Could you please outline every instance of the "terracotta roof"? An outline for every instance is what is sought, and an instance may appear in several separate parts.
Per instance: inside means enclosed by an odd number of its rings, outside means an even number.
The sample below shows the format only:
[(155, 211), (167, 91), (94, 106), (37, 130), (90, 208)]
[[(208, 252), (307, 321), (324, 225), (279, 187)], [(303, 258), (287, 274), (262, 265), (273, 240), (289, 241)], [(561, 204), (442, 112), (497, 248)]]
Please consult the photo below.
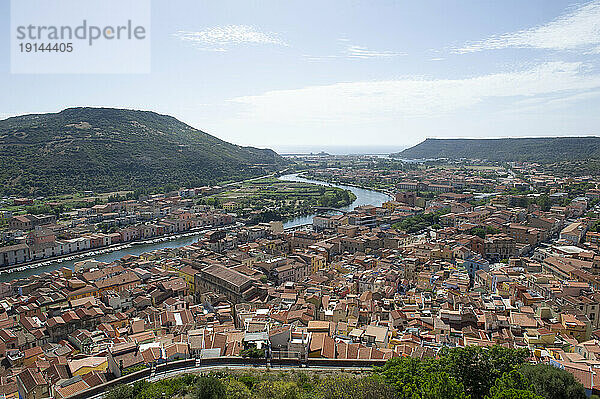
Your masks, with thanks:
[(26, 392), (30, 392), (38, 386), (47, 385), (47, 383), (42, 374), (36, 370), (29, 368), (18, 374), (18, 378), (20, 379), (23, 386)]
[(73, 383), (62, 387), (55, 387), (56, 395), (59, 398), (65, 398), (75, 394), (89, 388), (89, 385), (82, 379), (81, 379)]

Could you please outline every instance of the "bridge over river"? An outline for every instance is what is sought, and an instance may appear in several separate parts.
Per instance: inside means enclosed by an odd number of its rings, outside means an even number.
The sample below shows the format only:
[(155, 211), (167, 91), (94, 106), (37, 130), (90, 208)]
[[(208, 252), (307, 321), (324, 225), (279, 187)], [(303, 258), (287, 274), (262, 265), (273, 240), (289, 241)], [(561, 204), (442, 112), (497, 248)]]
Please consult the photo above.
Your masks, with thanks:
[(336, 208), (331, 207), (317, 206), (318, 207), (314, 207), (314, 209), (318, 215), (319, 214), (331, 212), (339, 212), (346, 215), (347, 211)]

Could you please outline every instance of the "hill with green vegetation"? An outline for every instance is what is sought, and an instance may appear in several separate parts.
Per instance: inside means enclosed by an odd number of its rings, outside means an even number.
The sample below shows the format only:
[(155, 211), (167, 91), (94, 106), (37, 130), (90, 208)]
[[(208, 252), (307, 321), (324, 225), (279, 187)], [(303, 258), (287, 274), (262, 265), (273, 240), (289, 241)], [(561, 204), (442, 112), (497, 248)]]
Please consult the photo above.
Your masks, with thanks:
[(101, 192), (125, 189), (130, 190), (141, 188), (152, 191), (166, 191), (183, 187), (193, 187), (263, 175), (284, 165), (286, 161), (272, 150), (238, 146), (224, 141), (192, 127), (172, 117), (147, 111), (104, 108), (70, 108), (57, 113), (37, 114), (14, 117), (0, 121), (0, 195), (44, 195), (68, 193), (86, 190)]
[(205, 375), (185, 375), (152, 383), (145, 380), (129, 385), (118, 386), (107, 392), (104, 399), (139, 399), (162, 398), (185, 399), (458, 399), (586, 399), (585, 388), (567, 371), (548, 365), (528, 363), (529, 351), (525, 349), (513, 349), (497, 346), (486, 348), (472, 346), (464, 348), (442, 349), (437, 357), (423, 360), (407, 357), (392, 358), (383, 367), (377, 367), (371, 372), (354, 373), (331, 370), (315, 372), (309, 370), (285, 372), (275, 368), (265, 372), (245, 370), (216, 372)]
[(549, 162), (566, 161), (584, 159), (600, 159), (600, 137), (554, 137), (552, 138), (513, 138), (491, 139), (428, 139), (414, 146), (392, 155), (396, 157), (406, 159), (429, 159), (442, 158), (457, 159), (461, 158), (474, 159), (485, 159), (493, 161), (516, 161)]

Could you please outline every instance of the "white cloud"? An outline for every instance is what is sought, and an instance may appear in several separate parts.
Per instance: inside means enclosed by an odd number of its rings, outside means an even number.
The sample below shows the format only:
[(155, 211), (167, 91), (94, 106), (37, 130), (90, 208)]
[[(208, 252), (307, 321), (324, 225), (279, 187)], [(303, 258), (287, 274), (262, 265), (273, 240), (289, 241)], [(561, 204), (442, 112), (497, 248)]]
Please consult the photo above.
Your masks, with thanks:
[(431, 80), (410, 78), (397, 80), (348, 82), (286, 90), (270, 91), (260, 95), (231, 98), (232, 103), (242, 105), (243, 111), (239, 118), (256, 122), (291, 124), (318, 123), (332, 123), (338, 125), (386, 120), (391, 121), (407, 118), (430, 118), (454, 113), (491, 99), (503, 99), (514, 104), (524, 98), (554, 94), (558, 96), (569, 96), (600, 87), (600, 75), (587, 73), (582, 63), (550, 62), (532, 68), (519, 71), (493, 74), (463, 79), (447, 79)]
[(358, 58), (362, 59), (377, 58), (387, 58), (400, 56), (405, 54), (401, 53), (397, 53), (389, 51), (375, 51), (361, 46), (351, 45), (346, 48), (345, 52), (347, 58)]
[(189, 42), (197, 46), (202, 50), (219, 51), (226, 51), (231, 47), (248, 44), (253, 45), (259, 45), (263, 44), (272, 45), (287, 46), (287, 44), (274, 33), (266, 32), (262, 32), (253, 26), (241, 25), (228, 25), (209, 28), (201, 31), (179, 31), (172, 35), (183, 41)]
[(581, 104), (583, 102), (591, 100), (595, 100), (600, 97), (600, 90), (595, 90), (578, 92), (574, 94), (566, 95), (560, 95), (542, 96), (524, 99), (515, 103), (515, 107), (503, 112), (512, 113), (518, 113), (541, 112), (563, 108), (577, 103)]
[(523, 30), (494, 36), (484, 40), (468, 43), (462, 47), (454, 50), (455, 53), (469, 53), (478, 51), (511, 48), (533, 48), (559, 50), (588, 50), (594, 46), (598, 52), (600, 41), (600, 0), (596, 0), (577, 7), (571, 11), (546, 24)]
[(325, 61), (335, 59), (375, 59), (390, 58), (407, 55), (404, 53), (383, 50), (376, 50), (370, 49), (364, 46), (349, 44), (350, 40), (346, 38), (339, 38), (338, 41), (343, 44), (343, 48), (338, 50), (337, 54), (325, 55), (321, 56), (317, 55), (303, 55), (307, 60), (312, 62), (319, 61)]

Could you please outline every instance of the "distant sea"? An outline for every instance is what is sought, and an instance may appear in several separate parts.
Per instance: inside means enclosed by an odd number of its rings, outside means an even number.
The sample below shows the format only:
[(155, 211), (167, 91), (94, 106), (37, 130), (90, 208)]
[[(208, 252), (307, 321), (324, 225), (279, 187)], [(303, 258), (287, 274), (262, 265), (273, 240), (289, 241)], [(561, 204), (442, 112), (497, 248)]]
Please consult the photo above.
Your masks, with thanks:
[(347, 145), (321, 145), (274, 145), (270, 147), (281, 155), (296, 154), (315, 154), (323, 152), (333, 155), (378, 155), (395, 153), (407, 148), (409, 146), (388, 145), (361, 146)]

